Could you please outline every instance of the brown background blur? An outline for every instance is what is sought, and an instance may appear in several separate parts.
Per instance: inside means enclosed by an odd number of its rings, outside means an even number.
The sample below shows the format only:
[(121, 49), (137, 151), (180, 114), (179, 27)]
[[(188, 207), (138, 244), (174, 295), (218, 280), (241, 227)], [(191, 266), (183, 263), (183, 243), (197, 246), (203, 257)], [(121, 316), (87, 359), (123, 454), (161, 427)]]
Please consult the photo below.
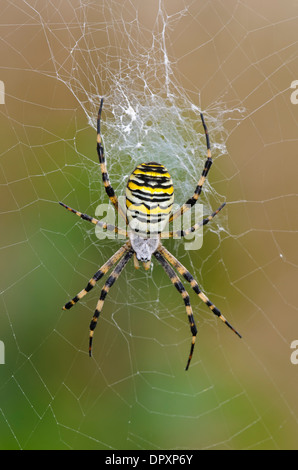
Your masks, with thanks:
[[(5, 104), (0, 105), (1, 279), (0, 339), (5, 343), (5, 365), (0, 365), (0, 448), (189, 449), (215, 448), (230, 449), (298, 448), (298, 407), (297, 403), (298, 365), (291, 364), (291, 341), (298, 340), (297, 279), (297, 199), (297, 133), (298, 105), (291, 104), (291, 82), (298, 80), (297, 51), (297, 1), (249, 0), (197, 0), (80, 2), (1, 0), (0, 79), (5, 83)], [(220, 115), (223, 127), (218, 133), (213, 122), (211, 140), (226, 143), (227, 154), (213, 147), (214, 162), (209, 179), (215, 195), (223, 196), (228, 203), (219, 221), (222, 232), (207, 230), (201, 252), (185, 254), (182, 242), (176, 252), (197, 277), (200, 285), (244, 337), (241, 342), (210, 314), (194, 295), (190, 296), (199, 327), (199, 338), (190, 370), (183, 372), (191, 339), (182, 301), (158, 266), (147, 275), (130, 265), (107, 299), (96, 337), (94, 360), (87, 357), (88, 326), (99, 294), (99, 288), (71, 312), (61, 312), (61, 306), (86, 285), (86, 281), (120, 245), (114, 241), (98, 242), (93, 229), (59, 208), (59, 199), (93, 215), (99, 200), (107, 201), (101, 187), (94, 142), (94, 129), (87, 119), (95, 115), (101, 94), (107, 96), (107, 120), (112, 118), (111, 96), (116, 96), (114, 76), (120, 72), (124, 85), (138, 88), (139, 69), (133, 57), (144, 57), (140, 67), (151, 67), (147, 84), (156, 89), (163, 78), (164, 45), (172, 65), (170, 82), (177, 96), (185, 96), (208, 115), (211, 121)], [(109, 162), (110, 176), (121, 193), (130, 165), (119, 158)], [(180, 194), (191, 195), (194, 188), (193, 180), (190, 187), (180, 187)], [(168, 26), (163, 37), (163, 22)]]

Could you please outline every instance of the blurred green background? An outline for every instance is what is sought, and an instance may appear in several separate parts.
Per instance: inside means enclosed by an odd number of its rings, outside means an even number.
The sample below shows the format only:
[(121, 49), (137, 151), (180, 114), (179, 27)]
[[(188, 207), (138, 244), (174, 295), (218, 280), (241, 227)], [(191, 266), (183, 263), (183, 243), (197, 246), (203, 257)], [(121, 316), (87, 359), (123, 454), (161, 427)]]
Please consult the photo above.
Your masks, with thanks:
[[(297, 298), (297, 129), (298, 107), (291, 103), (291, 81), (298, 79), (296, 5), (291, 1), (187, 1), (71, 2), (2, 2), (0, 79), (5, 83), (5, 104), (0, 105), (1, 279), (0, 337), (5, 345), (5, 364), (0, 366), (0, 449), (297, 449), (298, 413), (297, 397), (298, 365), (291, 364), (291, 342), (298, 339)], [(60, 200), (93, 216), (99, 202), (108, 202), (101, 185), (95, 145), (95, 131), (88, 118), (95, 115), (101, 94), (107, 96), (106, 120), (103, 126), (110, 176), (119, 194), (124, 192), (125, 178), (139, 157), (111, 157), (120, 147), (113, 119), (111, 99), (130, 89), (131, 96), (142, 88), (137, 81), (145, 74), (147, 87), (156, 90), (161, 81), (166, 88), (167, 77), (161, 76), (166, 51), (172, 64), (170, 81), (173, 96), (184, 96), (207, 112), (213, 131), (211, 141), (226, 143), (227, 154), (214, 145), (214, 163), (210, 175), (209, 199), (203, 196), (201, 201), (215, 209), (223, 199), (229, 203), (212, 228), (206, 228), (202, 250), (185, 252), (183, 242), (164, 242), (197, 278), (206, 293), (244, 337), (241, 341), (211, 315), (191, 291), (190, 295), (200, 333), (189, 372), (184, 371), (191, 338), (183, 303), (160, 266), (155, 263), (151, 272), (136, 271), (131, 262), (108, 296), (94, 337), (94, 357), (90, 360), (87, 353), (89, 323), (97, 301), (102, 283), (71, 311), (62, 311), (61, 306), (85, 286), (86, 282), (119, 246), (118, 240), (97, 240), (94, 229), (57, 205)], [(191, 195), (206, 156), (194, 153), (199, 165), (195, 176), (187, 164), (174, 172), (178, 204)], [(177, 168), (170, 151), (165, 164)], [(187, 141), (187, 130), (181, 130), (180, 136)], [(223, 128), (215, 125), (220, 114)], [(116, 73), (121, 79), (114, 90)], [(173, 140), (178, 136), (173, 124)]]

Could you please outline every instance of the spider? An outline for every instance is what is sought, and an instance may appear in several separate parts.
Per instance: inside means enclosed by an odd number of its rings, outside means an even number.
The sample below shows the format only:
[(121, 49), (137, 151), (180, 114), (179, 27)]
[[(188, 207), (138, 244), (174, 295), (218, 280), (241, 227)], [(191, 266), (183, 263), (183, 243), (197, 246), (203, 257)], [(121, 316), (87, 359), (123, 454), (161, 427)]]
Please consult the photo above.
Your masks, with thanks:
[[(89, 355), (92, 356), (92, 343), (94, 332), (108, 292), (118, 278), (129, 261), (133, 256), (135, 268), (139, 268), (139, 262), (143, 263), (145, 270), (149, 270), (152, 254), (162, 266), (173, 284), (180, 294), (184, 302), (192, 337), (190, 351), (185, 370), (188, 370), (193, 354), (196, 339), (197, 331), (189, 296), (177, 273), (186, 280), (197, 295), (209, 308), (220, 319), (241, 338), (241, 336), (202, 291), (197, 282), (187, 269), (163, 246), (161, 240), (167, 238), (183, 237), (195, 231), (200, 227), (209, 223), (225, 205), (225, 202), (213, 213), (189, 229), (176, 231), (162, 231), (166, 221), (170, 222), (179, 217), (195, 205), (201, 193), (202, 188), (212, 164), (211, 150), (208, 131), (202, 113), (200, 115), (205, 134), (207, 150), (207, 158), (203, 171), (195, 189), (193, 196), (175, 212), (171, 213), (174, 199), (174, 190), (171, 176), (163, 165), (155, 162), (143, 163), (137, 166), (128, 179), (126, 190), (126, 213), (118, 203), (118, 199), (111, 185), (106, 165), (100, 130), (103, 97), (100, 103), (97, 120), (97, 151), (102, 175), (102, 179), (107, 195), (121, 217), (126, 221), (127, 231), (89, 216), (74, 209), (61, 202), (59, 204), (81, 218), (99, 226), (103, 229), (124, 235), (128, 239), (124, 245), (99, 269), (89, 281), (86, 287), (71, 300), (64, 305), (63, 309), (69, 309), (82, 299), (112, 267), (116, 265), (103, 287), (90, 325), (89, 342)], [(150, 222), (150, 230), (147, 228)]]

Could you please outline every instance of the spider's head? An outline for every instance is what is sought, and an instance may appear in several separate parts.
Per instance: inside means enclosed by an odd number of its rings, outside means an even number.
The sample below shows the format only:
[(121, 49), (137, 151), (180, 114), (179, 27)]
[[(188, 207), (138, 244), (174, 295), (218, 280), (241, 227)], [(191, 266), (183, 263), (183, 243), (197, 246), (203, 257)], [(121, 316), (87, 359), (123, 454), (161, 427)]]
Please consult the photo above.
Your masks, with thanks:
[(153, 253), (157, 250), (159, 243), (159, 237), (151, 238), (144, 238), (140, 236), (135, 232), (131, 231), (129, 235), (132, 247), (136, 254), (137, 260), (145, 263), (150, 261)]

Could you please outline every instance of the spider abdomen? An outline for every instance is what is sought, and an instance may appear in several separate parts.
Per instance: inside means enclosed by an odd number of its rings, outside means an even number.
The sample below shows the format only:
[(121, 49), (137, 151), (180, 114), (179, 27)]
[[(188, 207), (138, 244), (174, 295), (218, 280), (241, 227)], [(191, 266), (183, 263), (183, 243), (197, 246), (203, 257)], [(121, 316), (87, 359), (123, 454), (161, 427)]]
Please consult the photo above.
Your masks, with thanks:
[(172, 209), (174, 198), (174, 191), (172, 179), (166, 168), (161, 164), (153, 162), (139, 164), (132, 173), (129, 178), (126, 189), (126, 201), (127, 215), (130, 228), (141, 235), (146, 236), (160, 233), (163, 229), (168, 219)]

